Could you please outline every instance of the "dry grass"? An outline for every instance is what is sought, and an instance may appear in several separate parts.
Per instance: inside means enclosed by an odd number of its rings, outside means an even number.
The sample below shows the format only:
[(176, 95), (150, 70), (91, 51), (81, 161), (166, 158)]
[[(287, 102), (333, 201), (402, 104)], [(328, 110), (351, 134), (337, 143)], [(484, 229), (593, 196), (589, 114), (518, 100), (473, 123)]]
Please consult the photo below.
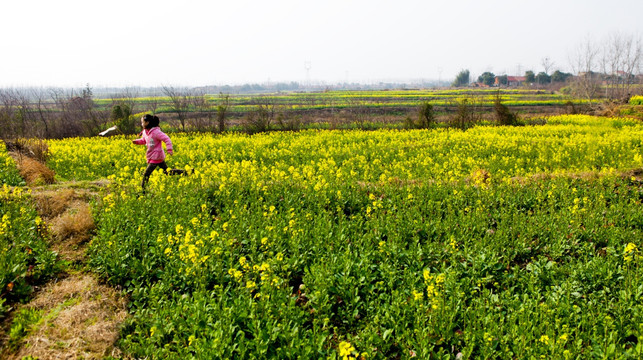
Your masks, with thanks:
[[(102, 359), (109, 356), (119, 358), (124, 356), (114, 344), (118, 338), (120, 325), (127, 315), (126, 307), (127, 299), (113, 288), (100, 284), (92, 274), (78, 274), (68, 275), (63, 272), (64, 279), (52, 281), (40, 290), (36, 289), (35, 297), (26, 305), (19, 305), (1, 324), (0, 337), (5, 338), (12, 320), (12, 314), (24, 309), (35, 309), (42, 315), (39, 321), (28, 330), (26, 337), (18, 342), (15, 349), (0, 349), (0, 359), (22, 359), (29, 356), (43, 360), (48, 359)], [(105, 184), (97, 182), (89, 184), (64, 183), (64, 187), (56, 186), (32, 187), (32, 197), (40, 215), (48, 225), (51, 238), (50, 248), (58, 253), (62, 259), (83, 263), (85, 259), (86, 243), (93, 235), (95, 225), (88, 200), (96, 196), (98, 189)], [(19, 159), (24, 164), (30, 164), (34, 160), (22, 155)]]
[(52, 359), (101, 359), (107, 356), (122, 357), (120, 351), (113, 346), (119, 335), (119, 324), (126, 318), (126, 299), (110, 287), (99, 284), (93, 276), (87, 275), (76, 275), (46, 286), (27, 307), (43, 311), (42, 319), (24, 340), (17, 353), (7, 355), (7, 359), (21, 359), (26, 356), (36, 357), (41, 360)]
[(58, 189), (60, 190), (47, 192), (37, 192), (33, 194), (38, 212), (43, 219), (48, 220), (52, 219), (60, 215), (68, 208), (70, 203), (76, 198), (76, 194), (74, 190), (70, 189)]
[(17, 153), (34, 159), (40, 161), (38, 162), (46, 163), (50, 155), (50, 153), (47, 142), (45, 140), (34, 138), (30, 139), (22, 138), (18, 138), (11, 141), (4, 141), (8, 151)]
[(44, 164), (30, 157), (24, 156), (14, 153), (11, 154), (16, 162), (20, 174), (25, 180), (28, 186), (50, 184), (55, 183), (55, 173)]
[(51, 230), (56, 239), (60, 241), (66, 239), (75, 238), (81, 241), (87, 241), (91, 235), (91, 231), (94, 230), (95, 226), (90, 207), (87, 203), (80, 201), (74, 201), (65, 212), (51, 221)]
[(42, 189), (38, 188), (31, 193), (40, 215), (49, 226), (49, 232), (51, 236), (51, 249), (57, 252), (62, 259), (73, 261), (82, 261), (85, 256), (85, 249), (84, 244), (92, 238), (95, 225), (91, 209), (87, 202), (88, 198), (92, 196), (85, 191), (79, 191), (67, 188), (59, 189)]
[(50, 246), (52, 250), (56, 251), (61, 258), (70, 261), (78, 262), (84, 260), (85, 256), (86, 250), (84, 245), (92, 238), (95, 225), (89, 205), (81, 201), (73, 201), (65, 212), (49, 222), (53, 241)]

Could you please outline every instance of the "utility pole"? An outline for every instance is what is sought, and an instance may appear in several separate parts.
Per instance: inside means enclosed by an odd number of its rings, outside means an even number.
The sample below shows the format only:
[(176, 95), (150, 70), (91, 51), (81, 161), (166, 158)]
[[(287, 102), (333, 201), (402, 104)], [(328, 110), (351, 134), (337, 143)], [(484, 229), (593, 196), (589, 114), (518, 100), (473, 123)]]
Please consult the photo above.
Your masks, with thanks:
[(304, 66), (304, 67), (306, 71), (306, 89), (309, 90), (310, 88), (310, 75), (311, 65), (311, 61), (305, 61)]

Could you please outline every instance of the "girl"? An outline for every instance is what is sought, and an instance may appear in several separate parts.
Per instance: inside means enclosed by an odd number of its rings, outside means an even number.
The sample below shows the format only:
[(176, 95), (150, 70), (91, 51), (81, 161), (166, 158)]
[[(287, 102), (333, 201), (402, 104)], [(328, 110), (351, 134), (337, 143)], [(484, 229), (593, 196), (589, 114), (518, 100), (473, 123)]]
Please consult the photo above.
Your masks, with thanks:
[[(162, 132), (159, 126), (160, 121), (158, 117), (147, 114), (141, 118), (141, 125), (143, 129), (140, 134), (142, 137), (133, 141), (134, 145), (147, 145), (146, 157), (148, 165), (144, 173), (141, 185), (145, 194), (145, 186), (152, 172), (159, 166), (165, 174), (168, 174), (167, 169), (168, 168), (165, 162), (165, 154), (161, 142), (165, 142), (168, 153), (173, 156), (173, 148), (171, 140), (166, 134)], [(170, 175), (181, 174), (185, 174), (185, 170), (174, 169), (170, 169)]]

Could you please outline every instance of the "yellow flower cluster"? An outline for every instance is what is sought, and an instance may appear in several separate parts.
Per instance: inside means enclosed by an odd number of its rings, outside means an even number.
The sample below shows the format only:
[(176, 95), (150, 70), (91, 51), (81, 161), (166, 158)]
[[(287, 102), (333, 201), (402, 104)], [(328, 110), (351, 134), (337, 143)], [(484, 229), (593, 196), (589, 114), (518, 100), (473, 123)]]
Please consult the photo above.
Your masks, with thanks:
[[(295, 133), (272, 133), (253, 137), (237, 134), (214, 136), (207, 134), (174, 134), (172, 140), (181, 150), (171, 160), (174, 166), (199, 169), (192, 176), (169, 180), (159, 170), (153, 174), (149, 184), (151, 188), (164, 190), (170, 181), (179, 186), (186, 185), (216, 188), (225, 193), (238, 184), (256, 184), (258, 189), (267, 191), (270, 184), (291, 183), (317, 193), (337, 190), (333, 185), (361, 181), (384, 184), (391, 182), (409, 184), (419, 181), (451, 182), (469, 179), (469, 184), (483, 189), (495, 182), (512, 182), (517, 178), (543, 173), (563, 173), (587, 171), (613, 172), (617, 169), (643, 168), (643, 156), (639, 153), (637, 145), (643, 135), (643, 126), (630, 120), (580, 115), (563, 115), (548, 118), (545, 127), (476, 127), (467, 131), (427, 130), (401, 131), (386, 130), (368, 131), (303, 131)], [(50, 164), (61, 179), (93, 179), (109, 176), (116, 184), (138, 186), (145, 165), (143, 152), (123, 137), (110, 138), (53, 140), (49, 143), (52, 156)], [(372, 212), (382, 205), (380, 199), (373, 199), (369, 205)]]
[[(240, 269), (234, 268), (230, 268), (227, 273), (236, 281), (247, 289), (252, 291), (259, 288), (261, 284), (264, 284), (277, 287), (281, 284), (281, 280), (276, 276), (273, 275), (270, 265), (265, 262), (260, 265), (256, 264), (251, 266), (246, 257), (242, 255), (239, 260)], [(268, 298), (268, 295), (261, 295), (261, 293), (257, 292), (254, 298), (259, 298), (261, 297)], [(277, 261), (282, 261), (284, 257), (280, 257), (277, 253)], [(245, 277), (245, 284), (243, 282)]]
[[(25, 191), (19, 187), (11, 187), (4, 183), (0, 189), (0, 201), (6, 202), (13, 201), (23, 201), (24, 198), (30, 194), (29, 190)], [(12, 219), (9, 213), (1, 214), (3, 216), (0, 216), (0, 236), (11, 236), (12, 224)], [(27, 214), (27, 210), (24, 206), (20, 206), (19, 211), (19, 216), (13, 220), (15, 221), (24, 218)], [(39, 216), (34, 219), (39, 229), (42, 222)]]
[[(338, 346), (339, 354), (342, 360), (356, 360), (359, 355), (359, 354), (354, 346), (348, 342), (344, 341), (341, 341)], [(361, 356), (365, 357), (366, 353), (365, 353)]]
[(18, 172), (15, 162), (7, 152), (5, 144), (0, 140), (0, 183), (5, 184), (15, 185), (19, 185), (20, 181), (22, 180)]
[[(210, 257), (210, 255), (200, 254), (205, 244), (204, 240), (199, 237), (196, 237), (191, 229), (184, 230), (183, 225), (177, 224), (175, 227), (175, 235), (168, 235), (166, 241), (160, 235), (156, 241), (161, 244), (161, 248), (165, 247), (163, 251), (167, 257), (173, 258), (176, 250), (178, 257), (184, 266), (178, 270), (181, 273), (185, 272), (185, 276), (195, 274), (202, 264), (206, 262)], [(193, 218), (191, 224), (195, 226), (199, 223), (199, 219)], [(218, 254), (215, 247), (215, 254)], [(214, 231), (211, 236), (215, 233)]]
[(638, 250), (637, 245), (633, 243), (628, 243), (625, 248), (624, 251), (624, 261), (626, 262), (630, 262), (637, 256)]
[[(426, 298), (430, 305), (433, 310), (437, 310), (439, 307), (442, 300), (442, 292), (444, 285), (445, 280), (445, 276), (443, 273), (432, 275), (429, 269), (425, 269), (423, 272), (424, 283), (426, 287)], [(418, 299), (416, 295), (416, 300), (422, 299), (422, 296)]]
[(0, 236), (7, 235), (8, 235), (10, 230), (11, 224), (9, 214), (4, 214), (1, 219), (0, 222)]

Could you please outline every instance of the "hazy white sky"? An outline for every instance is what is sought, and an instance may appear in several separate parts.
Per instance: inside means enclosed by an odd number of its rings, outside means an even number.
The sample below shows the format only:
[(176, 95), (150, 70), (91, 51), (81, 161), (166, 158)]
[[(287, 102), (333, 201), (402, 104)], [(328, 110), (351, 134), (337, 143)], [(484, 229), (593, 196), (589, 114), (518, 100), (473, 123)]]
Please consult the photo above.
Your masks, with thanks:
[(588, 37), (598, 42), (614, 32), (643, 37), (643, 0), (545, 0), (533, 1), (511, 0), (405, 0), (389, 1), (367, 0), (335, 0), (313, 1), (289, 0), (251, 0), (217, 1), (193, 0), (114, 0), (97, 2), (84, 0), (21, 0), (4, 2), (0, 7), (4, 16), (0, 24), (2, 47), (0, 55), (0, 87), (29, 86), (133, 86), (233, 84), (249, 82), (307, 81), (306, 62), (310, 63), (309, 78), (328, 83), (434, 79), (451, 80), (462, 69), (469, 69), (474, 77), (485, 71), (501, 74), (516, 75), (527, 70), (542, 71), (542, 59), (548, 56), (554, 63), (554, 69), (570, 71), (568, 56)]

